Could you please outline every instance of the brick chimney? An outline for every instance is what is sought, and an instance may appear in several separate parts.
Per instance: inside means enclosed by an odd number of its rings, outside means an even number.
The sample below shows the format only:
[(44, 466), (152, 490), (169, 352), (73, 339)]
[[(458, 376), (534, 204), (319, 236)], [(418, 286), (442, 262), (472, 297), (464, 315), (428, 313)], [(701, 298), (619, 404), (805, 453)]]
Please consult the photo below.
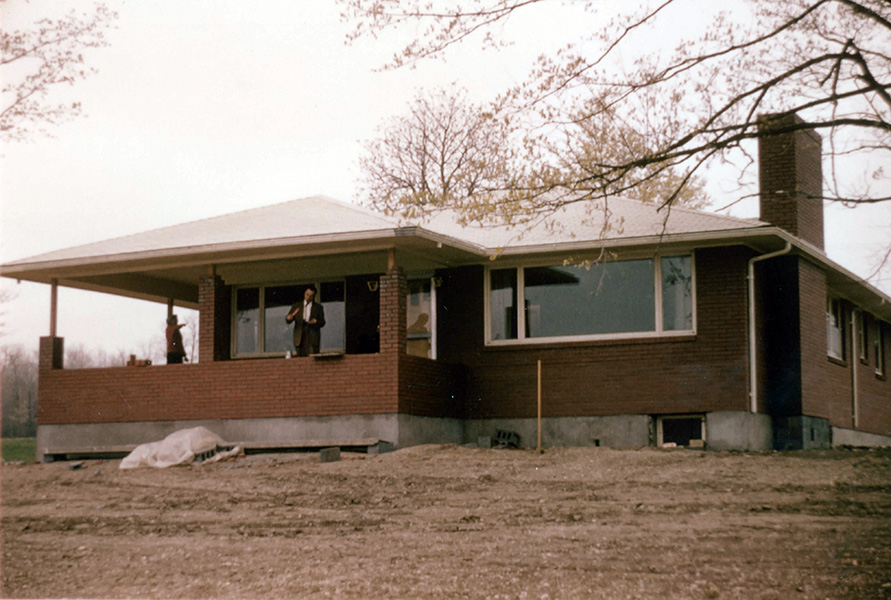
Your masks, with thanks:
[(766, 135), (759, 137), (759, 176), (760, 218), (787, 231), (793, 235), (820, 248), (824, 249), (824, 228), (822, 195), (821, 136), (813, 130), (803, 129), (788, 131), (795, 126), (804, 123), (796, 114), (783, 115), (762, 115), (758, 122), (759, 132)]

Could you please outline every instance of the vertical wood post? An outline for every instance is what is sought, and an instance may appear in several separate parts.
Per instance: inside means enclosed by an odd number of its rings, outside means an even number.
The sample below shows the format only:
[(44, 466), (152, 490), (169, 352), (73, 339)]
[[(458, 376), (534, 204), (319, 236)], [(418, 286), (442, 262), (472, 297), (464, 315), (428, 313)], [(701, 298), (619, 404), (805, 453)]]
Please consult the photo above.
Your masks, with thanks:
[(537, 449), (540, 454), (542, 450), (542, 392), (541, 360), (537, 360)]
[(51, 294), (50, 317), (50, 337), (57, 337), (57, 316), (58, 294), (58, 279), (51, 279)]

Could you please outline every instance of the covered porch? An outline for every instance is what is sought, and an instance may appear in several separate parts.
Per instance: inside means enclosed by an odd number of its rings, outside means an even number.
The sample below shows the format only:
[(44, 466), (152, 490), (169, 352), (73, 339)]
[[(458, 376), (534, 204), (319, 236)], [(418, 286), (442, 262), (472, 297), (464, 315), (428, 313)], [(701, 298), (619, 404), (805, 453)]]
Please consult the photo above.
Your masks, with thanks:
[[(461, 367), (437, 359), (439, 273), (479, 258), (463, 244), (413, 228), (393, 228), (259, 241), (109, 253), (101, 244), (80, 256), (22, 264), (18, 273), (24, 279), (51, 284), (51, 335), (40, 339), (38, 418), (38, 455), (52, 456), (67, 448), (110, 448), (155, 441), (179, 429), (203, 425), (229, 441), (296, 444), (308, 440), (376, 439), (399, 447), (423, 442), (463, 442), (464, 378)], [(63, 336), (56, 331), (57, 291), (60, 285), (154, 301), (171, 313), (179, 306), (199, 310), (198, 361), (187, 364), (65, 369)], [(315, 287), (326, 313), (321, 352), (308, 357), (290, 357), (290, 333), (283, 316), (307, 286)]]

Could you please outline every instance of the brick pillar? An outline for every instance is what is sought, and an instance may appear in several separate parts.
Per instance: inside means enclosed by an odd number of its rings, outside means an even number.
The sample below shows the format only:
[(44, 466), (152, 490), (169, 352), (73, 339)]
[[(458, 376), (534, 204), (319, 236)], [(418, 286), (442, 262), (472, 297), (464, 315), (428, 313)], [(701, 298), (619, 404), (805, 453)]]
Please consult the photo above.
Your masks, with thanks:
[(766, 115), (759, 118), (759, 131), (763, 137), (759, 137), (759, 183), (761, 219), (784, 229), (790, 233), (820, 248), (824, 248), (823, 191), (821, 137), (815, 131), (806, 129), (794, 130), (794, 127), (805, 123), (795, 115)]
[(407, 347), (406, 301), (408, 289), (407, 282), (403, 270), (397, 267), (380, 277), (380, 353), (387, 353), (393, 352), (405, 355)]
[(39, 344), (39, 370), (64, 369), (64, 363), (63, 359), (64, 353), (64, 338), (51, 336), (40, 337)]
[(222, 279), (216, 275), (202, 277), (199, 286), (199, 362), (223, 361), (230, 359), (231, 321), (231, 288), (223, 283)]

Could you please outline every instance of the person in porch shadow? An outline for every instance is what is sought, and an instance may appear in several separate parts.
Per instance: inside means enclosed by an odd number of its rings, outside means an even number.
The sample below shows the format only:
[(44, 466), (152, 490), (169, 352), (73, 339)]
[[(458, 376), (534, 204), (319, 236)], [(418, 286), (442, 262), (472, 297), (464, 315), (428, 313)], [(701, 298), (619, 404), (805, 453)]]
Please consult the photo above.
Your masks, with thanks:
[(320, 353), (321, 329), (325, 324), (325, 319), (323, 306), (315, 300), (316, 293), (315, 288), (310, 287), (305, 290), (303, 301), (293, 304), (285, 319), (288, 324), (294, 322), (293, 343), (298, 356), (305, 356)]
[(178, 324), (178, 317), (175, 315), (170, 315), (167, 320), (167, 326), (165, 331), (167, 344), (167, 364), (180, 364), (187, 360), (184, 348), (182, 335), (180, 331), (186, 324)]

